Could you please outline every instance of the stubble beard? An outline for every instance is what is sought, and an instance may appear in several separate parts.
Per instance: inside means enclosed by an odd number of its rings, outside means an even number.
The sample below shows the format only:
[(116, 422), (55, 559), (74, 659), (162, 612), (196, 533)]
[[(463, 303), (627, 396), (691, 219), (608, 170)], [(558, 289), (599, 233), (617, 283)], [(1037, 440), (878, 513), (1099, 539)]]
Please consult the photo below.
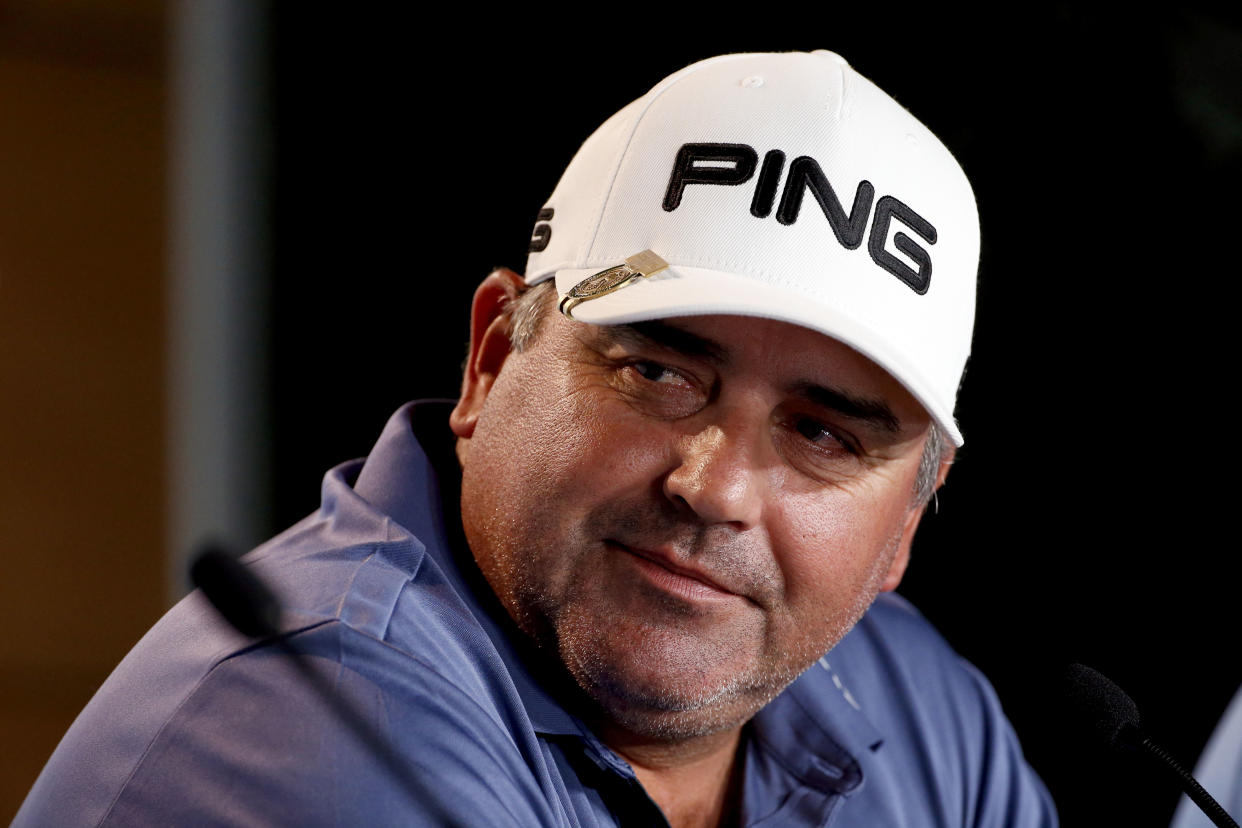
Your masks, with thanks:
[[(678, 634), (648, 627), (631, 618), (601, 616), (594, 602), (575, 585), (554, 598), (541, 596), (539, 616), (544, 618), (545, 645), (554, 649), (576, 684), (590, 696), (606, 719), (635, 735), (667, 743), (694, 739), (741, 726), (847, 635), (875, 599), (900, 539), (894, 537), (844, 611), (815, 624), (815, 636), (793, 636), (784, 647), (774, 646), (773, 639), (786, 637), (770, 628), (772, 621), (766, 615), (751, 628), (738, 630), (734, 640), (742, 648), (755, 641), (755, 656), (724, 677), (712, 679), (729, 657), (727, 640), (699, 643), (675, 641)], [(637, 679), (632, 658), (663, 659), (668, 671), (662, 681)], [(635, 627), (637, 633), (626, 640), (629, 653), (617, 653), (622, 632)]]
[[(878, 557), (863, 584), (843, 613), (823, 621), (816, 636), (795, 638), (784, 648), (769, 648), (771, 631), (760, 631), (757, 658), (750, 665), (711, 685), (694, 681), (720, 668), (708, 652), (688, 646), (668, 660), (678, 662), (679, 668), (669, 681), (658, 683), (636, 681), (621, 668), (605, 629), (616, 619), (600, 618), (591, 611), (590, 601), (573, 590), (562, 596), (545, 629), (550, 630), (561, 661), (580, 687), (593, 699), (609, 720), (638, 736), (671, 743), (708, 736), (743, 724), (778, 695), (846, 635), (870, 607), (878, 593), (901, 540), (899, 534), (891, 539), (884, 554)], [(633, 650), (668, 656), (669, 647), (658, 631), (648, 630), (633, 641)]]
[[(796, 675), (771, 674), (755, 676), (740, 672), (721, 682), (705, 683), (698, 680), (718, 667), (705, 653), (696, 653), (688, 646), (670, 658), (668, 651), (678, 645), (646, 640), (661, 635), (654, 631), (633, 641), (632, 650), (636, 655), (659, 651), (658, 657), (677, 662), (677, 672), (664, 682), (639, 681), (619, 666), (615, 646), (600, 634), (600, 621), (573, 606), (559, 616), (555, 625), (559, 658), (581, 688), (595, 701), (608, 720), (634, 734), (659, 741), (673, 742), (705, 736), (739, 725), (780, 692)], [(690, 664), (697, 656), (701, 664)]]
[[(561, 552), (549, 548), (547, 537), (523, 537), (515, 525), (489, 526), (486, 534), (509, 541), (479, 562), (488, 581), (517, 625), (545, 651), (554, 653), (575, 682), (594, 702), (604, 718), (638, 736), (668, 742), (698, 738), (742, 725), (837, 643), (872, 604), (896, 551), (900, 535), (893, 537), (885, 554), (878, 556), (863, 585), (846, 607), (812, 625), (815, 635), (798, 635), (797, 622), (789, 618), (773, 620), (770, 612), (757, 613), (753, 624), (729, 631), (733, 639), (697, 642), (674, 630), (648, 626), (624, 611), (600, 616), (600, 602), (584, 585), (596, 562), (589, 556), (601, 554), (600, 538), (675, 537), (683, 528), (648, 509), (631, 509), (627, 519), (594, 514), (561, 538)], [(703, 551), (737, 570), (754, 565), (755, 557), (706, 536), (697, 542), (712, 545)], [(753, 590), (779, 602), (784, 590), (779, 571), (751, 575)], [(729, 659), (728, 647), (753, 643), (755, 652), (748, 662), (721, 678), (722, 662)], [(631, 659), (644, 656), (662, 659), (666, 668), (658, 680), (641, 680)], [(525, 526), (555, 526), (555, 515), (531, 515)], [(783, 622), (794, 630), (774, 630), (771, 625)], [(544, 579), (548, 572), (559, 573), (561, 578)]]
[[(773, 698), (802, 670), (755, 676), (741, 669), (726, 680), (708, 686), (696, 681), (719, 667), (710, 656), (711, 648), (673, 641), (677, 634), (643, 626), (624, 613), (600, 617), (599, 604), (577, 579), (547, 583), (537, 576), (555, 566), (544, 558), (545, 548), (527, 546), (525, 551), (513, 548), (492, 557), (482, 569), (516, 624), (543, 650), (554, 654), (578, 686), (590, 697), (605, 718), (640, 736), (669, 742), (706, 735), (737, 725)], [(664, 682), (637, 681), (625, 668), (626, 659), (636, 652), (656, 652), (672, 665)], [(598, 545), (576, 537), (569, 544), (575, 559), (568, 571), (581, 574), (593, 571), (592, 550)], [(639, 627), (628, 639), (618, 634), (618, 630)], [(762, 640), (762, 630), (751, 630), (757, 636)]]

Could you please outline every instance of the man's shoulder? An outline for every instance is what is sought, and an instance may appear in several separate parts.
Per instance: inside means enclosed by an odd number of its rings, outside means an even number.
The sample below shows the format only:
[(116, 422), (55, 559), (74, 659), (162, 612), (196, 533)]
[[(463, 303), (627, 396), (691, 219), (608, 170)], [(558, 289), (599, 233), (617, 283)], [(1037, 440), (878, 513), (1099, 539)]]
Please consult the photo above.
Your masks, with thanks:
[[(225, 623), (197, 591), (173, 607), (128, 654), (71, 727), (35, 787), (16, 824), (124, 824), (127, 816), (187, 818), (208, 812), (245, 821), (246, 814), (219, 811), (241, 772), (247, 775), (245, 807), (288, 813), (292, 803), (366, 803), (366, 813), (379, 818), (406, 809), (405, 794), (376, 763), (345, 724), (317, 698), (280, 646), (240, 635)], [(513, 752), (516, 710), (503, 664), (466, 604), (419, 540), (400, 528), (379, 524), (364, 531), (337, 532), (330, 516), (317, 513), (248, 555), (247, 563), (275, 592), (284, 608), (281, 637), (371, 725), (390, 735), (398, 754), (429, 761), (439, 743), (466, 739), (471, 745), (453, 745), (454, 752), (480, 762)], [(272, 758), (298, 757), (285, 764)], [(256, 756), (266, 764), (251, 768)]]
[(824, 742), (838, 746), (864, 764), (874, 755), (888, 762), (917, 748), (931, 746), (943, 752), (951, 743), (963, 748), (974, 732), (962, 730), (963, 721), (999, 714), (999, 704), (985, 678), (971, 665), (959, 656), (929, 621), (907, 599), (885, 592), (842, 640), (795, 681), (782, 696), (787, 711), (789, 701), (824, 730)]
[(914, 815), (902, 809), (923, 808), (923, 824), (1018, 825), (1055, 825), (1055, 811), (1043, 785), (1026, 763), (1016, 736), (989, 681), (971, 664), (960, 656), (915, 607), (900, 596), (884, 593), (844, 639), (790, 688), (800, 705), (831, 724), (825, 726), (831, 739), (846, 746), (857, 760), (864, 782), (844, 807), (844, 813), (860, 812), (889, 819), (869, 824), (910, 824)]
[(931, 676), (953, 683), (967, 680), (977, 672), (968, 662), (962, 659), (934, 625), (909, 601), (896, 593), (887, 592), (880, 594), (867, 612), (830, 654), (838, 660), (871, 665), (873, 669), (884, 668), (890, 681), (894, 676), (915, 677), (925, 683)]
[(851, 631), (820, 663), (830, 665), (834, 683), (844, 687), (849, 701), (892, 740), (892, 734), (918, 729), (924, 739), (930, 734), (941, 740), (962, 740), (975, 734), (962, 723), (1000, 714), (1000, 704), (990, 684), (975, 667), (959, 655), (927, 618), (905, 598), (892, 593), (883, 593)]

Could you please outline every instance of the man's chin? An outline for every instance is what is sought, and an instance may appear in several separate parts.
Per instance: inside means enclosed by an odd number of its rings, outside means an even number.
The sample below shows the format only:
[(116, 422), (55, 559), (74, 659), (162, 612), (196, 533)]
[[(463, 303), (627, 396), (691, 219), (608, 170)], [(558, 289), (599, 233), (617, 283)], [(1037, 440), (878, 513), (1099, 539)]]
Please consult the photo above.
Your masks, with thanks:
[(562, 648), (562, 658), (575, 680), (592, 699), (610, 722), (638, 736), (663, 741), (675, 741), (705, 736), (739, 726), (745, 722), (783, 687), (754, 686), (740, 678), (744, 673), (660, 671), (656, 659), (650, 659), (638, 670), (632, 665), (608, 663), (593, 655), (582, 657), (571, 648)]
[(705, 736), (741, 725), (762, 705), (740, 705), (737, 699), (718, 699), (712, 702), (695, 701), (667, 694), (653, 695), (649, 689), (611, 686), (606, 689), (597, 684), (583, 686), (594, 700), (609, 723), (639, 737), (660, 741), (681, 741)]

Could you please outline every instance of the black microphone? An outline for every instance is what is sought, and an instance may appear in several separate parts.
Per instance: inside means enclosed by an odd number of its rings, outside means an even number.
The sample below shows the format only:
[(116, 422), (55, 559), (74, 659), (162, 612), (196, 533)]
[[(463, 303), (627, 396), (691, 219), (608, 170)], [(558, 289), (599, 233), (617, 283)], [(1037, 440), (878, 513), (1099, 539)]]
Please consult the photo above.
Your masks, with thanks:
[(1082, 664), (1072, 664), (1067, 670), (1065, 678), (1065, 695), (1070, 704), (1070, 709), (1081, 725), (1096, 732), (1107, 744), (1121, 751), (1132, 751), (1158, 760), (1157, 765), (1171, 773), (1186, 794), (1217, 827), (1224, 828), (1239, 828), (1238, 823), (1233, 820), (1213, 797), (1170, 755), (1156, 744), (1141, 730), (1139, 712), (1136, 704), (1120, 687), (1097, 671)]
[(190, 581), (203, 592), (216, 610), (238, 631), (249, 637), (265, 638), (278, 636), (281, 610), (278, 601), (272, 592), (237, 559), (214, 544), (207, 544), (191, 564)]
[(235, 557), (213, 544), (207, 544), (195, 558), (190, 569), (191, 582), (201, 590), (213, 606), (236, 630), (249, 637), (269, 639), (287, 655), (302, 677), (371, 753), (380, 759), (387, 770), (416, 802), (441, 815), (435, 796), (428, 796), (429, 783), (420, 778), (400, 758), (390, 743), (382, 739), (361, 714), (338, 693), (333, 686), (314, 670), (304, 656), (293, 648), (279, 629), (281, 607), (274, 593), (251, 571)]

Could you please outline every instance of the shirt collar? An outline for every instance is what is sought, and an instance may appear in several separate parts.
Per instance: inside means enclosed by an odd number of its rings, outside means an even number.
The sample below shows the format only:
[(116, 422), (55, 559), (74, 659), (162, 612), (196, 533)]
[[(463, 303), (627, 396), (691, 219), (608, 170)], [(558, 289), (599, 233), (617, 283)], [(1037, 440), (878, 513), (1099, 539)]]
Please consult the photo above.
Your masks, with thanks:
[(751, 723), (751, 739), (774, 757), (781, 767), (804, 784), (826, 792), (845, 794), (852, 792), (862, 783), (863, 775), (858, 757), (877, 751), (882, 747), (883, 737), (836, 675), (826, 657), (821, 659), (754, 716)]
[(502, 658), (537, 734), (582, 737), (595, 744), (595, 736), (557, 700), (545, 685), (533, 677), (530, 667), (548, 659), (513, 623), (478, 570), (462, 534), (460, 519), (460, 470), (447, 420), (455, 402), (446, 400), (425, 400), (406, 404), (391, 417), (353, 485), (356, 493), (418, 538), (474, 614)]

